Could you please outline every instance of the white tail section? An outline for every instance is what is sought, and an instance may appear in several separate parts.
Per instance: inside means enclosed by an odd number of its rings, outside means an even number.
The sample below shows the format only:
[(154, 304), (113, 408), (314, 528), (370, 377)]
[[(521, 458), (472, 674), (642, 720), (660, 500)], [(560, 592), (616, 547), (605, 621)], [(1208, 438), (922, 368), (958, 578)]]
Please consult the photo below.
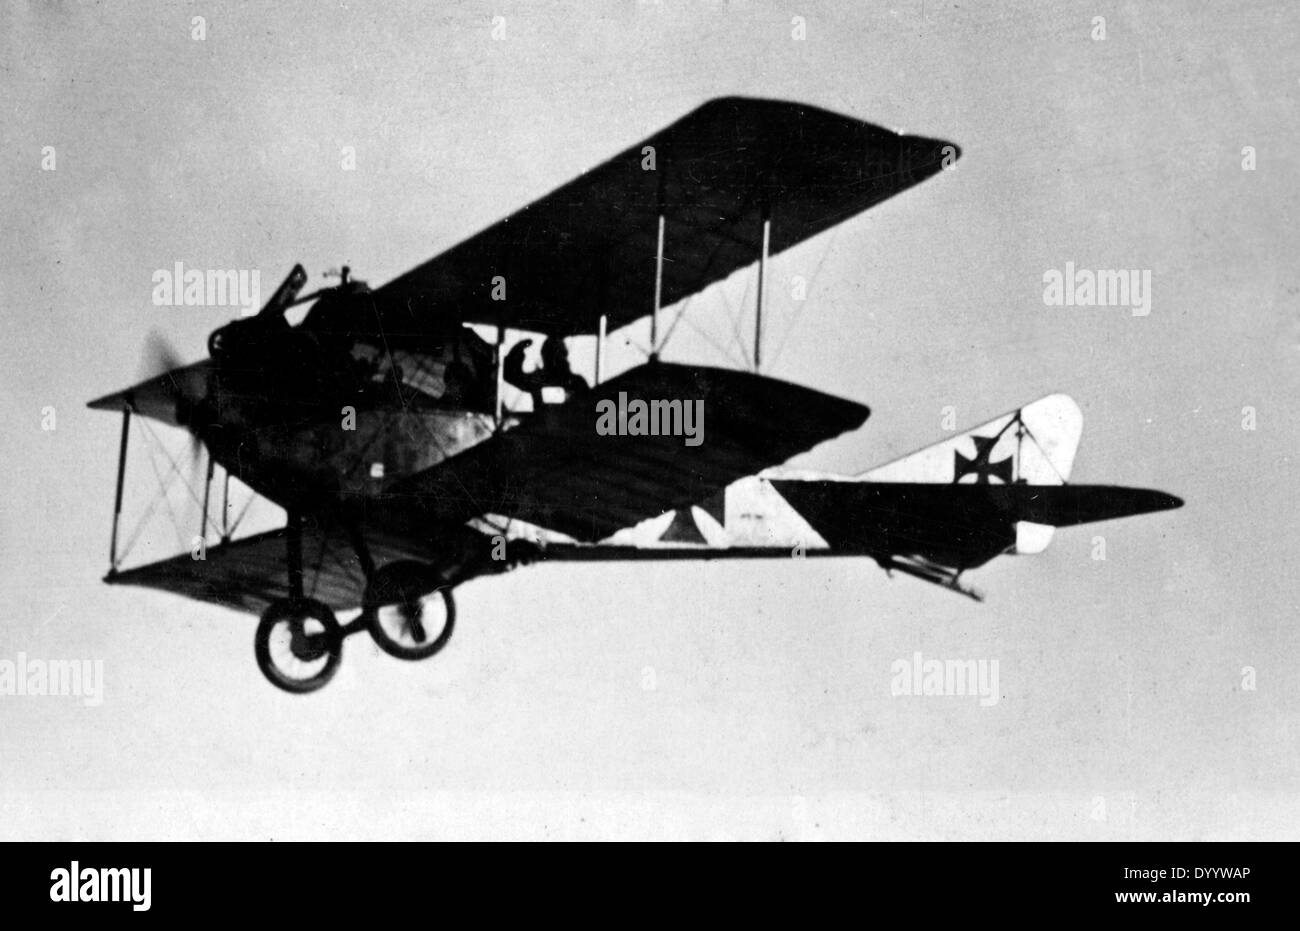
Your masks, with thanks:
[[(1023, 483), (1033, 485), (1062, 485), (1068, 480), (1082, 432), (1082, 414), (1074, 400), (1063, 394), (1054, 394), (858, 476), (859, 480), (908, 483)], [(1016, 553), (1039, 553), (1051, 542), (1053, 527), (1022, 522), (1017, 524)]]
[[(1082, 415), (1073, 400), (1057, 393), (858, 476), (779, 467), (734, 482), (711, 501), (648, 519), (614, 534), (605, 542), (647, 549), (675, 549), (685, 547), (741, 547), (829, 549), (827, 542), (772, 486), (770, 480), (915, 483), (1022, 482), (1033, 485), (1061, 485), (1068, 479), (1081, 433)], [(1019, 521), (1014, 553), (1040, 552), (1051, 541), (1053, 527)]]

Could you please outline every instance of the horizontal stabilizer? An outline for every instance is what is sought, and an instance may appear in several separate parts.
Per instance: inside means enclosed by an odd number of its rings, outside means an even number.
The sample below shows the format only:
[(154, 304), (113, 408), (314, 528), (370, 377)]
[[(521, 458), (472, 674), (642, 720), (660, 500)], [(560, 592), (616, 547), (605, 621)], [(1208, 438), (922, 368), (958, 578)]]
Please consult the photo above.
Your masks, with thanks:
[(1055, 528), (1177, 508), (1184, 504), (1180, 498), (1159, 491), (1115, 486), (1089, 485), (1034, 486), (1030, 485), (898, 483), (851, 481), (772, 481), (773, 485), (833, 547), (874, 555), (919, 554), (952, 567), (977, 566), (1012, 547), (1015, 542), (1014, 524), (1022, 521)]
[(1179, 508), (1185, 503), (1178, 497), (1160, 491), (1120, 486), (1090, 485), (1065, 485), (1052, 487), (1020, 486), (987, 489), (993, 500), (1016, 515), (1017, 520), (1058, 527), (1070, 526)]

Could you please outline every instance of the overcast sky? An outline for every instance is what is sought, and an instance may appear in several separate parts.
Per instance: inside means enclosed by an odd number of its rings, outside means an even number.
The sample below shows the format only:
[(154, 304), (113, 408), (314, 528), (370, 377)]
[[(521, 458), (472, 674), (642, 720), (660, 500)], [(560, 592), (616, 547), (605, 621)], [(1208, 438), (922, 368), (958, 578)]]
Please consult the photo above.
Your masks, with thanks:
[[(608, 4), (464, 4), (5, 4), (1, 10), (0, 286), (4, 494), (0, 499), (0, 580), (7, 595), (0, 658), (103, 659), (104, 704), (90, 709), (74, 698), (0, 696), (0, 837), (522, 836), (1235, 838), (1293, 836), (1297, 820), (1296, 354), (1299, 11), (1291, 0), (1243, 4), (1121, 3), (677, 3)], [(83, 404), (136, 380), (146, 334), (161, 329), (188, 362), (231, 309), (152, 306), (153, 271), (174, 266), (260, 269), (264, 297), (298, 260), (318, 276), (343, 262), (377, 286), (716, 96), (730, 93), (798, 100), (963, 146), (958, 167), (772, 262), (768, 372), (871, 405), (866, 426), (798, 461), (854, 473), (940, 438), (944, 406), (966, 427), (1057, 390), (1077, 399), (1086, 424), (1073, 480), (1159, 488), (1187, 499), (1182, 511), (1062, 531), (1043, 556), (1001, 559), (971, 576), (990, 596), (982, 606), (859, 560), (719, 564), (547, 565), (464, 586), (454, 641), (430, 662), (404, 665), (353, 637), (335, 682), (305, 699), (273, 690), (253, 663), (254, 618), (155, 592), (104, 586), (119, 420)], [(891, 663), (919, 651), (927, 657), (998, 659), (1002, 700), (891, 697)], [(1151, 271), (1152, 310), (1043, 306), (1043, 274), (1067, 264)], [(745, 274), (694, 301), (668, 355), (720, 363), (708, 334), (726, 334), (752, 291)], [(785, 282), (808, 277), (808, 301), (791, 302)], [(342, 147), (355, 147), (356, 171), (341, 170)], [(194, 15), (206, 17), (206, 39), (192, 39)]]

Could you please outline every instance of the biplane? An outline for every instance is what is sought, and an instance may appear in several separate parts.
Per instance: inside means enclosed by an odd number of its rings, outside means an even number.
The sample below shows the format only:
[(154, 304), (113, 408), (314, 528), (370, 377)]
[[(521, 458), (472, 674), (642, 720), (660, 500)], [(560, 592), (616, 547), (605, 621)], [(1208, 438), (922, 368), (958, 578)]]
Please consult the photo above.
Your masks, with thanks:
[[(787, 460), (865, 423), (867, 406), (761, 374), (763, 278), (768, 259), (936, 175), (961, 155), (953, 142), (900, 133), (805, 104), (731, 97), (710, 101), (659, 132), (376, 290), (342, 272), (339, 283), (302, 296), (307, 274), (297, 265), (257, 315), (234, 320), (210, 334), (207, 359), (168, 370), (89, 406), (123, 413), (108, 583), (151, 587), (261, 615), (253, 643), (258, 664), (271, 683), (292, 693), (316, 690), (336, 672), (346, 636), (366, 630), (386, 653), (407, 660), (433, 656), (446, 645), (454, 627), (456, 586), (538, 560), (637, 560), (855, 556), (978, 599), (961, 575), (999, 555), (1042, 551), (1057, 527), (1179, 507), (1181, 500), (1158, 491), (1067, 483), (1082, 425), (1080, 410), (1066, 395), (1051, 395), (879, 469), (855, 477), (782, 469)], [(130, 424), (133, 415), (185, 429), (209, 454), (208, 482), (203, 498), (205, 530), (214, 465), (284, 511), (284, 525), (237, 539), (227, 533), (199, 559), (191, 552), (128, 569), (119, 563), (118, 532)], [(751, 368), (738, 370), (662, 360), (659, 312), (756, 264), (758, 289)], [(599, 354), (610, 331), (648, 318), (651, 337), (644, 362), (605, 379)], [(596, 369), (591, 384), (568, 369), (565, 339), (595, 337)], [(543, 367), (523, 372), (517, 338), (528, 332), (543, 336)], [(683, 443), (678, 421), (684, 404), (700, 410), (701, 442)], [(624, 430), (629, 398), (649, 406), (651, 423)], [(619, 430), (597, 430), (598, 411), (620, 405)], [(505, 405), (507, 378), (529, 395), (532, 405)], [(289, 309), (308, 304), (305, 316), (290, 324)]]

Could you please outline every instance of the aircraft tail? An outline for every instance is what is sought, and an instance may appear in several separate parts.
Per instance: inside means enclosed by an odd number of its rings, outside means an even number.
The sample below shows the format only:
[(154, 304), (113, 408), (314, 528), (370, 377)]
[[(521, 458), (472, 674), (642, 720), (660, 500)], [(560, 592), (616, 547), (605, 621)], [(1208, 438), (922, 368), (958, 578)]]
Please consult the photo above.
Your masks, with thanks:
[(1135, 487), (1068, 484), (1082, 429), (1082, 414), (1072, 399), (1054, 394), (870, 471), (852, 477), (827, 474), (768, 473), (769, 484), (833, 551), (859, 553), (875, 558), (884, 569), (900, 571), (979, 599), (979, 593), (960, 582), (961, 574), (1002, 554), (1041, 553), (1050, 544), (1055, 528), (1173, 509), (1182, 506), (1183, 500), (1163, 492)]
[[(1082, 432), (1082, 414), (1076, 403), (1065, 394), (1053, 394), (889, 463), (860, 474), (856, 479), (866, 482), (1059, 486), (1068, 481)], [(1046, 549), (1052, 538), (1053, 526), (1022, 521), (1016, 524), (1016, 553), (1036, 553)]]

